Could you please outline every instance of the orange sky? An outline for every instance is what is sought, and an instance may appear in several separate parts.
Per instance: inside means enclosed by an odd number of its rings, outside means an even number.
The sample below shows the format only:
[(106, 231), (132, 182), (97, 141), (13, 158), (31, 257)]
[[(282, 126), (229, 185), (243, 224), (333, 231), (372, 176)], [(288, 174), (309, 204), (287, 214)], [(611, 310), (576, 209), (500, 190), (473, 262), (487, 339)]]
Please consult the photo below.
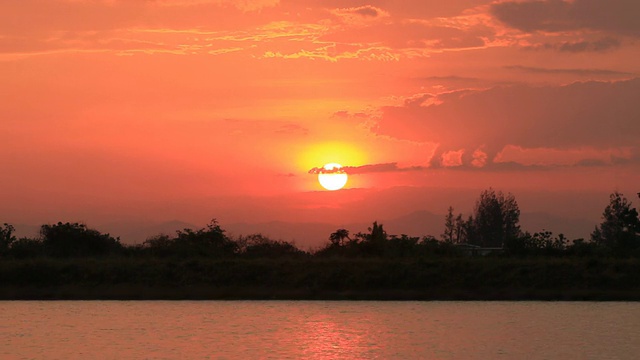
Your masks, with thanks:
[[(57, 221), (81, 221), (96, 225), (133, 220), (162, 221), (178, 219), (202, 225), (214, 216), (224, 223), (273, 221), (345, 223), (388, 219), (421, 210), (444, 214), (449, 204), (469, 213), (480, 190), (490, 187), (514, 193), (523, 213), (538, 212), (597, 221), (611, 191), (619, 190), (633, 200), (640, 187), (640, 31), (638, 0), (508, 1), (470, 0), (370, 0), (25, 0), (0, 2), (0, 109), (3, 139), (0, 146), (0, 222), (35, 224)], [(309, 171), (330, 161), (353, 167), (346, 189), (333, 193), (323, 191)]]

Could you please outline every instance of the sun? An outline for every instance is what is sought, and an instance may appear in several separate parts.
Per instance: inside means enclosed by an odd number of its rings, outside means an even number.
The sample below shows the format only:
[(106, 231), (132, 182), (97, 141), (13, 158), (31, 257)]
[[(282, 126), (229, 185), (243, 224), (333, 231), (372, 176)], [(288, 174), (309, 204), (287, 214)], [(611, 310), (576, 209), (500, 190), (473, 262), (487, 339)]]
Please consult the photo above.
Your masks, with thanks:
[(330, 163), (323, 166), (323, 169), (327, 171), (326, 173), (322, 173), (318, 174), (318, 180), (321, 185), (326, 189), (331, 191), (338, 190), (342, 188), (346, 185), (348, 179), (348, 175), (343, 171), (341, 170), (342, 166), (336, 163)]

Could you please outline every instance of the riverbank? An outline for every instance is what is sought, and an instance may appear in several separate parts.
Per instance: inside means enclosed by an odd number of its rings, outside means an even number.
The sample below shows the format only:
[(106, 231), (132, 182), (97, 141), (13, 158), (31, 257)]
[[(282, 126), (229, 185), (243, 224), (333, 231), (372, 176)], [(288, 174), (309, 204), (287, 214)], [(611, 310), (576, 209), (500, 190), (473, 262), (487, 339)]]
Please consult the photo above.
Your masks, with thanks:
[(617, 300), (640, 301), (640, 259), (592, 258), (495, 258), (477, 258), (391, 259), (232, 259), (222, 260), (200, 259), (116, 258), (94, 259), (50, 259), (4, 260), (0, 262), (0, 300), (195, 300), (218, 299), (333, 300)]

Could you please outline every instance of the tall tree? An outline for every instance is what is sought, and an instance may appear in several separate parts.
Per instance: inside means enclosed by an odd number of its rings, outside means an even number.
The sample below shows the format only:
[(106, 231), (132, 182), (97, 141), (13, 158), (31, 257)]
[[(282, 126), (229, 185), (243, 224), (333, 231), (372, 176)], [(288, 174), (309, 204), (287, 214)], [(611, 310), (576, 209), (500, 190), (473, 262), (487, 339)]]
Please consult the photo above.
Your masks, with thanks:
[(596, 243), (607, 247), (616, 251), (623, 252), (636, 249), (640, 247), (640, 220), (638, 212), (626, 198), (620, 193), (616, 191), (610, 195), (610, 200), (602, 215), (603, 221), (594, 231), (591, 235), (591, 239)]
[(370, 241), (374, 243), (382, 243), (386, 242), (387, 238), (387, 234), (385, 230), (384, 231), (383, 226), (382, 224), (378, 224), (375, 220), (373, 224), (369, 229), (370, 233)]
[[(364, 254), (379, 256), (384, 254), (386, 248), (388, 244), (388, 236), (386, 232), (383, 228), (383, 224), (378, 224), (376, 220), (372, 226), (368, 228), (369, 232), (368, 234), (363, 234), (364, 237), (360, 243), (361, 248)], [(360, 234), (356, 234), (356, 238), (358, 238)]]
[(446, 215), (445, 216), (445, 227), (444, 232), (441, 236), (444, 242), (450, 243), (454, 243), (454, 237), (456, 233), (455, 220), (453, 212), (454, 208), (450, 206)]
[(476, 204), (472, 224), (473, 235), (470, 240), (477, 245), (488, 247), (503, 247), (508, 240), (519, 236), (520, 232), (519, 220), (520, 212), (519, 208), (514, 196), (510, 193), (505, 195), (501, 192), (496, 192), (491, 188), (482, 192)]
[(465, 222), (463, 218), (462, 214), (458, 214), (455, 219), (455, 238), (454, 242), (457, 243), (463, 242), (465, 238), (466, 234), (465, 229)]

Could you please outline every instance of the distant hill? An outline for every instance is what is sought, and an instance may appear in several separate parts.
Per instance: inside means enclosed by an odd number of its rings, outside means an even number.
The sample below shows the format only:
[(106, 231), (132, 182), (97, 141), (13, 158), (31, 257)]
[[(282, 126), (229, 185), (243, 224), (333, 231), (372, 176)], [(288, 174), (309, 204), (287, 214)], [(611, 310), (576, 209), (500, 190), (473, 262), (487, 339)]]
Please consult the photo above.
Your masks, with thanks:
[(329, 235), (336, 230), (342, 228), (349, 230), (353, 234), (360, 232), (366, 232), (375, 220), (383, 225), (388, 234), (404, 234), (412, 236), (437, 235), (441, 231), (444, 215), (439, 215), (424, 211), (418, 211), (393, 219), (373, 219), (369, 222), (357, 222), (341, 224), (317, 223), (292, 223), (279, 221), (260, 223), (248, 223), (222, 224), (222, 227), (234, 235), (245, 234), (261, 233), (270, 237), (287, 241), (294, 241), (298, 247), (305, 249), (316, 248), (327, 243)]
[[(383, 224), (388, 234), (415, 236), (419, 237), (430, 235), (439, 238), (444, 229), (444, 214), (437, 214), (427, 211), (415, 211), (399, 217), (388, 219), (373, 219), (369, 222), (334, 223), (312, 222), (297, 223), (282, 221), (260, 222), (253, 223), (247, 222), (220, 224), (227, 233), (234, 236), (260, 233), (275, 239), (293, 242), (302, 249), (311, 249), (320, 247), (327, 243), (329, 235), (336, 230), (342, 228), (349, 230), (353, 234), (367, 231), (374, 221)], [(145, 221), (115, 222), (100, 225), (86, 224), (90, 227), (119, 238), (124, 244), (138, 244), (152, 236), (160, 234), (174, 235), (177, 230), (202, 228), (206, 225), (199, 225), (179, 220), (172, 220), (164, 222), (149, 222)], [(588, 238), (596, 223), (586, 219), (567, 218), (542, 212), (521, 213), (521, 225), (523, 230), (533, 232), (548, 230), (556, 234), (562, 233), (570, 239), (581, 238)], [(26, 236), (31, 237), (38, 236), (39, 226), (19, 224), (15, 225), (18, 237)]]
[(147, 222), (128, 222), (112, 223), (106, 224), (96, 227), (97, 230), (109, 233), (113, 236), (120, 237), (121, 241), (126, 244), (138, 244), (143, 242), (149, 237), (162, 234), (170, 235), (174, 235), (177, 230), (190, 229), (199, 229), (203, 227), (179, 220), (173, 220), (159, 223)]
[(570, 239), (576, 239), (578, 238), (589, 239), (590, 234), (598, 223), (587, 219), (579, 218), (568, 218), (540, 212), (536, 212), (534, 213), (522, 213), (520, 219), (522, 229), (532, 233), (547, 230), (552, 232), (556, 235), (562, 233)]

